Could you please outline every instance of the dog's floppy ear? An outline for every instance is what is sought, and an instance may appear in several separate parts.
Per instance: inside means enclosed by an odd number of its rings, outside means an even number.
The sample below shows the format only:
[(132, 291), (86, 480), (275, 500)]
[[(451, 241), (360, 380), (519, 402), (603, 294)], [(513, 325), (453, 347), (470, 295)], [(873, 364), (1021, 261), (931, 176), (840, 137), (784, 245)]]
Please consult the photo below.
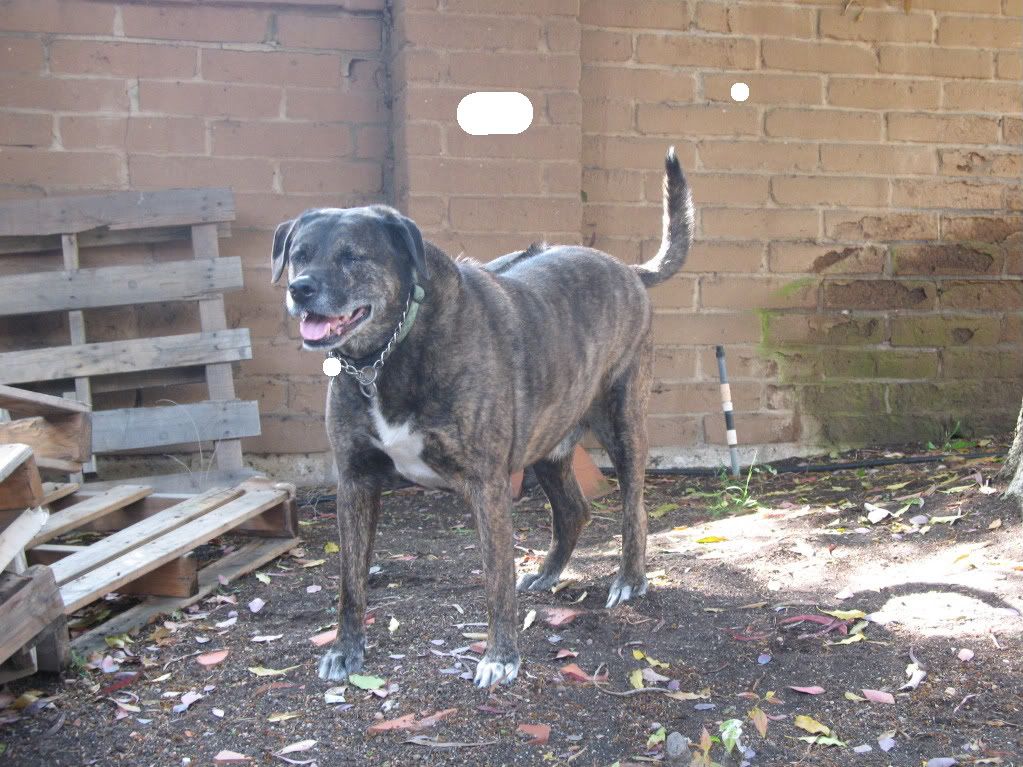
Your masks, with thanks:
[(290, 237), (294, 227), (296, 220), (288, 220), (278, 225), (275, 231), (272, 253), (271, 263), (272, 269), (272, 283), (276, 283), (281, 276), (288, 261), (288, 251), (290, 244)]
[(388, 217), (387, 222), (388, 227), (398, 236), (399, 240), (407, 251), (418, 274), (423, 279), (429, 279), (429, 273), (425, 257), (425, 253), (422, 235), (416, 224), (409, 218), (395, 212), (392, 216)]

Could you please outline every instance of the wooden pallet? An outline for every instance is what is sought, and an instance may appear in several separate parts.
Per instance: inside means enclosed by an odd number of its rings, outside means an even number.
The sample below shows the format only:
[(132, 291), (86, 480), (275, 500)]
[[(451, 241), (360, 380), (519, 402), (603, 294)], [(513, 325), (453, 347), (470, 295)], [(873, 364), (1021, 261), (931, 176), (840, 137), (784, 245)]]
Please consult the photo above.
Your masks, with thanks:
[[(0, 385), (19, 384), (60, 396), (69, 393), (79, 402), (90, 406), (95, 392), (134, 390), (184, 381), (204, 380), (209, 400), (168, 406), (99, 410), (92, 414), (89, 452), (63, 445), (66, 456), (44, 456), (51, 467), (73, 472), (80, 464), (88, 474), (95, 466), (83, 453), (106, 454), (215, 442), (216, 477), (201, 472), (187, 478), (191, 487), (207, 488), (215, 482), (234, 484), (252, 473), (244, 468), (240, 439), (260, 434), (258, 403), (236, 400), (231, 364), (252, 357), (248, 330), (227, 328), (222, 292), (243, 287), (241, 260), (219, 257), (218, 239), (234, 216), (234, 199), (228, 189), (195, 189), (51, 198), (0, 203), (0, 254), (40, 253), (58, 248), (64, 269), (0, 276), (0, 317), (47, 313), (67, 315), (70, 344), (0, 352)], [(167, 302), (191, 302), (197, 305), (200, 332), (149, 338), (89, 342), (86, 326), (89, 310)], [(185, 238), (192, 247), (192, 260), (81, 268), (81, 248), (170, 241)], [(173, 476), (146, 483), (157, 490), (183, 487), (181, 480)], [(47, 421), (43, 420), (21, 425), (22, 433), (36, 433)]]

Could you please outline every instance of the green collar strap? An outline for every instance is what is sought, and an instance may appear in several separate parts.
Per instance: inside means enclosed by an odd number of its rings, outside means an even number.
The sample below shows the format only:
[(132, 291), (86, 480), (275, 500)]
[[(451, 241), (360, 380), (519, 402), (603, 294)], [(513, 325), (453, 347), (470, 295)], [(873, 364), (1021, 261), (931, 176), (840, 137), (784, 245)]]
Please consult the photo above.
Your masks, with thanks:
[(415, 271), (413, 271), (413, 289), (409, 299), (408, 306), (396, 336), (396, 343), (401, 343), (410, 332), (415, 322), (420, 307), (425, 298), (426, 292), (418, 282)]

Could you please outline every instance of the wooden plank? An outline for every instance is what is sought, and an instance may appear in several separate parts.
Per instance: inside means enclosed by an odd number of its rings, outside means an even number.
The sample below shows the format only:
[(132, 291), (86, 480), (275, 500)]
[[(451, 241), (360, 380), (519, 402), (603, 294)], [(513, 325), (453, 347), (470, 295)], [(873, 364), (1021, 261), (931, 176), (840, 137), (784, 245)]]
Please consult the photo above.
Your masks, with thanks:
[(0, 444), (0, 511), (13, 510), (20, 510), (41, 505), (44, 495), (38, 469), (30, 447), (22, 444)]
[(4, 630), (0, 635), (0, 661), (6, 660), (30, 642), (63, 614), (63, 608), (55, 581), (49, 568), (34, 565), (21, 574), (9, 573), (0, 574), (0, 625), (4, 626)]
[[(236, 471), (219, 471), (215, 470), (183, 472), (177, 474), (153, 475), (132, 478), (132, 481), (148, 485), (158, 492), (175, 493), (185, 492), (190, 493), (202, 492), (213, 487), (234, 485), (257, 474), (255, 470), (246, 467)], [(106, 489), (117, 485), (120, 481), (100, 481), (85, 483), (83, 490)]]
[(231, 190), (224, 188), (166, 190), (143, 192), (135, 191), (98, 195), (57, 197), (7, 202), (0, 205), (0, 236), (32, 236), (76, 233), (99, 229), (119, 230), (187, 225), (228, 221), (235, 219), (234, 199)]
[(0, 384), (0, 408), (8, 410), (15, 416), (19, 417), (28, 416), (70, 415), (90, 412), (91, 408), (87, 405), (76, 401), (15, 387)]
[[(61, 234), (62, 256), (65, 270), (70, 272), (79, 269), (79, 254), (77, 234)], [(69, 328), (69, 338), (72, 345), (84, 345), (86, 341), (86, 335), (83, 311), (78, 310), (68, 312)], [(79, 373), (74, 379), (75, 393), (74, 399), (91, 407), (92, 401), (91, 387), (88, 378)], [(80, 481), (83, 477), (83, 472), (77, 471), (71, 474), (72, 481)], [(92, 461), (87, 466), (81, 467), (91, 473), (95, 471), (95, 465)]]
[[(168, 562), (142, 577), (119, 588), (118, 593), (154, 596), (171, 596), (184, 597), (194, 594), (198, 584), (197, 577), (198, 569), (196, 559), (191, 552)], [(29, 564), (49, 565), (52, 569), (68, 558), (87, 551), (97, 544), (86, 546), (77, 546), (53, 544), (42, 544), (26, 552)], [(60, 576), (55, 569), (55, 578)]]
[(6, 297), (0, 307), (0, 316), (8, 316), (74, 309), (86, 309), (163, 302), (196, 300), (225, 290), (241, 288), (243, 284), (241, 260), (237, 257), (209, 261), (179, 261), (151, 264), (139, 264), (65, 271), (38, 272), (0, 277), (0, 294)]
[(37, 663), (39, 670), (54, 673), (59, 673), (71, 663), (69, 635), (65, 616), (62, 614), (38, 635), (34, 649), (37, 655)]
[(125, 553), (181, 526), (241, 496), (244, 491), (237, 489), (216, 489), (191, 498), (94, 543), (52, 565), (58, 584), (62, 585), (120, 556)]
[(33, 536), (29, 547), (35, 546), (50, 540), (64, 533), (75, 529), (105, 514), (129, 504), (153, 492), (151, 487), (140, 485), (121, 485), (105, 492), (91, 497), (56, 512), (50, 516), (45, 525)]
[(47, 543), (36, 546), (26, 551), (27, 562), (31, 565), (51, 565), (56, 562), (77, 552), (83, 551), (89, 547), (82, 545), (54, 544)]
[(198, 545), (207, 542), (288, 498), (286, 491), (254, 491), (185, 524), (171, 532), (145, 544), (66, 584), (60, 590), (67, 614), (86, 605), (105, 594), (116, 590), (122, 585), (137, 578)]
[(37, 460), (37, 465), (40, 470), (46, 469), (54, 471), (66, 473), (70, 475), (79, 474), (84, 470), (85, 466), (82, 462), (64, 460), (55, 458), (39, 457)]
[(47, 511), (40, 507), (32, 507), (24, 510), (0, 532), (0, 571), (2, 571), (28, 547), (29, 543), (44, 525), (49, 515)]
[[(236, 397), (231, 366), (224, 364), (208, 364), (206, 368), (206, 376), (209, 399), (214, 401), (231, 400)], [(214, 263), (219, 261), (219, 244), (215, 227), (208, 224), (192, 227), (192, 242), (195, 259), (201, 263)], [(214, 295), (199, 300), (200, 326), (203, 332), (219, 331), (226, 328), (226, 314), (222, 295)], [(238, 470), (244, 465), (241, 443), (238, 439), (222, 441), (216, 448), (217, 467), (222, 470)]]
[(251, 572), (299, 545), (302, 541), (297, 538), (287, 539), (273, 539), (250, 542), (223, 558), (212, 562), (199, 570), (199, 586), (196, 594), (185, 599), (169, 598), (159, 598), (149, 599), (113, 617), (106, 622), (77, 637), (72, 643), (72, 649), (83, 656), (97, 650), (106, 648), (105, 637), (109, 635), (132, 632), (148, 624), (161, 616), (181, 610), (200, 601), (221, 587), (222, 582), (229, 583), (239, 577)]
[(252, 352), (248, 328), (239, 328), (210, 333), (201, 333), (94, 343), (0, 353), (0, 382), (17, 383), (73, 378), (86, 381), (88, 376), (206, 364), (211, 361), (228, 363), (251, 358)]
[(193, 445), (199, 442), (254, 436), (260, 433), (258, 406), (255, 402), (232, 401), (228, 402), (207, 402), (159, 407), (131, 408), (97, 412), (93, 414), (93, 452), (99, 454), (141, 448), (176, 445)]
[(91, 414), (86, 412), (67, 415), (31, 416), (0, 424), (0, 443), (23, 443), (31, 447), (39, 465), (43, 466), (42, 458), (50, 458), (81, 463), (90, 459), (92, 438), (91, 427)]
[(50, 506), (55, 503), (78, 491), (81, 486), (77, 483), (66, 483), (44, 482), (43, 487), (44, 496), (41, 505), (46, 506)]
[[(78, 237), (80, 248), (115, 247), (124, 245), (151, 244), (188, 240), (191, 236), (191, 226), (178, 226), (124, 230), (108, 230), (102, 229), (79, 232)], [(61, 250), (60, 234), (37, 236), (0, 236), (0, 255), (15, 254), (44, 253)], [(231, 236), (231, 225), (227, 222), (217, 223), (218, 235), (222, 238)]]

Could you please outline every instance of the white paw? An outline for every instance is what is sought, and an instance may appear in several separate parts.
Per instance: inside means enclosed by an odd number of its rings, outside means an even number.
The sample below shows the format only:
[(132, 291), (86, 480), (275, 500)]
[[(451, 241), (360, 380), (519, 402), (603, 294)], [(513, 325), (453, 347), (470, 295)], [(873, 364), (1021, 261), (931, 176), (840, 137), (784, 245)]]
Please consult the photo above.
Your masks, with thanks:
[(517, 658), (510, 662), (504, 662), (491, 660), (485, 655), (477, 666), (474, 680), (474, 684), (479, 688), (487, 688), (499, 682), (509, 685), (517, 676), (521, 660)]
[(639, 597), (646, 593), (648, 584), (645, 576), (639, 584), (626, 582), (620, 575), (614, 581), (610, 589), (606, 607), (609, 609), (628, 601), (634, 597)]

